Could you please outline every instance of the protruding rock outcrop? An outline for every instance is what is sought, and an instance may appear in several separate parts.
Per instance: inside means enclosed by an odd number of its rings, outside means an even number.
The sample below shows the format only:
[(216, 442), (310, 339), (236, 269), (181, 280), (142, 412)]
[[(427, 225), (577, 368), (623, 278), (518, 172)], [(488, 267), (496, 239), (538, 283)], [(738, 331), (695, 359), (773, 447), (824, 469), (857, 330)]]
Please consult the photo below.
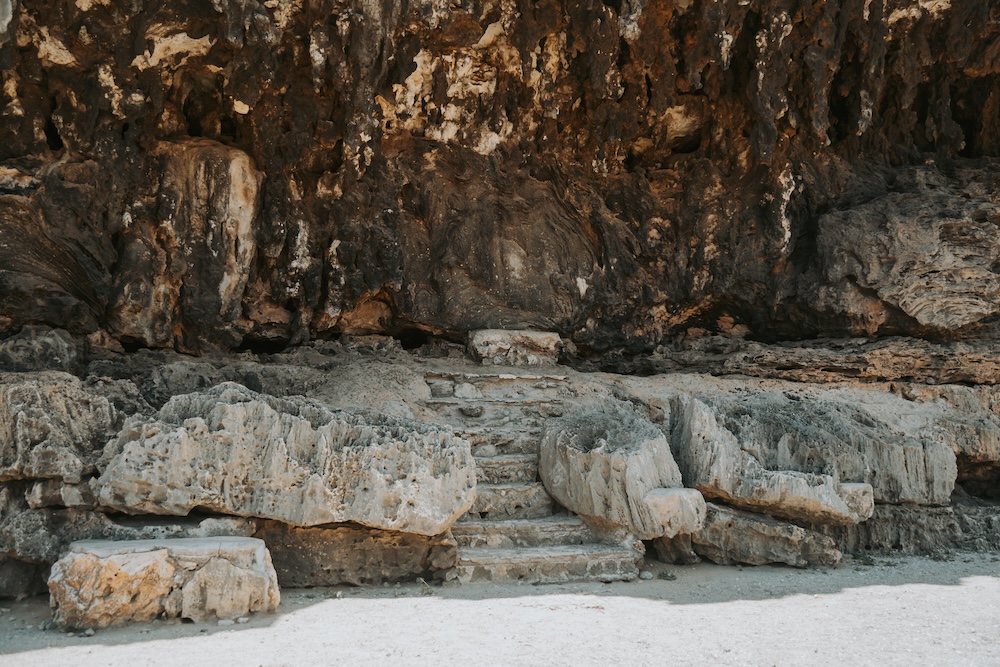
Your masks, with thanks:
[(842, 484), (832, 475), (801, 472), (793, 470), (769, 470), (743, 447), (735, 435), (719, 424), (710, 408), (697, 399), (681, 398), (678, 403), (680, 409), (675, 445), (685, 482), (711, 498), (716, 498), (735, 506), (763, 511), (778, 517), (823, 523), (857, 523), (871, 516), (873, 501), (870, 485), (864, 484)]
[(280, 600), (277, 578), (264, 542), (253, 538), (222, 537), (216, 538), (135, 541), (131, 542), (85, 541), (73, 543), (68, 554), (53, 565), (49, 583), (54, 619), (59, 626), (73, 629), (100, 628), (132, 622), (149, 621), (159, 617), (188, 619), (194, 621), (233, 619), (250, 613), (276, 610)]
[(107, 398), (86, 388), (79, 379), (66, 373), (47, 372), (34, 374), (0, 374), (0, 481), (39, 478), (55, 478), (78, 484), (86, 475), (94, 472), (96, 461), (108, 440), (118, 431), (124, 418)]
[(95, 485), (100, 503), (125, 512), (184, 515), (197, 507), (232, 515), (277, 519), (299, 527), (352, 521), (370, 527), (434, 536), (445, 532), (472, 504), (475, 498), (474, 464), (468, 443), (448, 433), (397, 419), (334, 412), (313, 401), (275, 399), (227, 382), (206, 392), (172, 398), (153, 419), (132, 421), (107, 447)]
[(692, 532), (700, 528), (704, 519), (705, 502), (698, 490), (681, 488), (681, 477), (666, 438), (654, 425), (626, 407), (607, 404), (547, 422), (541, 444), (539, 474), (550, 494), (565, 507), (586, 518), (628, 530), (641, 540)]

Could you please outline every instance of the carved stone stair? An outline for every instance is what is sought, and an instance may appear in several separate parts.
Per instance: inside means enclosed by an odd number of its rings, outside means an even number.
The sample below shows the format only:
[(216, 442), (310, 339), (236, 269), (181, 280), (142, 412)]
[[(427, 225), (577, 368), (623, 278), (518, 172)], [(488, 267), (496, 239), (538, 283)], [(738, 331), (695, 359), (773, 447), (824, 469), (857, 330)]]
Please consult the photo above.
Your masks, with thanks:
[(635, 579), (641, 554), (631, 548), (601, 543), (600, 537), (578, 517), (567, 513), (548, 495), (538, 477), (539, 442), (544, 421), (563, 413), (563, 399), (571, 396), (566, 377), (552, 374), (516, 373), (428, 373), (427, 377), (433, 397), (423, 403), (453, 428), (456, 434), (470, 441), (477, 466), (477, 499), (472, 509), (451, 530), (459, 546), (459, 562), (455, 570), (460, 583), (479, 581), (550, 583), (589, 580), (610, 581)]

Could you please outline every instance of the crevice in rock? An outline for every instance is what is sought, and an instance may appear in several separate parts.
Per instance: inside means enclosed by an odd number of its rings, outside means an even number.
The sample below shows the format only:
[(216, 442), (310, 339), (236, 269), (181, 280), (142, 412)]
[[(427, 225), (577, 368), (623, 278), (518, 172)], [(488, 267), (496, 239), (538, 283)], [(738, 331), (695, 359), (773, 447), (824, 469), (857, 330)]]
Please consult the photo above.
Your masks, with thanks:
[(50, 101), (50, 106), (51, 110), (46, 120), (44, 128), (44, 132), (46, 139), (46, 143), (50, 150), (55, 151), (61, 151), (64, 147), (64, 142), (54, 121), (53, 116), (58, 105), (57, 97), (53, 96)]

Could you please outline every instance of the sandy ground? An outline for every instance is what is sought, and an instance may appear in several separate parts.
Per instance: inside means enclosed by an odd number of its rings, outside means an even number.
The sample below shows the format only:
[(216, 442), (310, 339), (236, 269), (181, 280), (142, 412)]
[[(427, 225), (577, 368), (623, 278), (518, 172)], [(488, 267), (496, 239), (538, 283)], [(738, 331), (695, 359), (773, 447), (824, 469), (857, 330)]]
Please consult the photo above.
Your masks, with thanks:
[(224, 626), (161, 622), (100, 631), (90, 638), (40, 628), (49, 617), (46, 598), (1, 602), (0, 623), (0, 665), (30, 666), (163, 665), (557, 665), (1000, 665), (1000, 554), (956, 554), (947, 561), (912, 558), (884, 558), (847, 562), (836, 570), (798, 570), (782, 567), (668, 566), (648, 563), (655, 578), (628, 583), (545, 585), (480, 585), (426, 588), (419, 585), (362, 589), (340, 588), (286, 590), (278, 613), (253, 617), (247, 624)]

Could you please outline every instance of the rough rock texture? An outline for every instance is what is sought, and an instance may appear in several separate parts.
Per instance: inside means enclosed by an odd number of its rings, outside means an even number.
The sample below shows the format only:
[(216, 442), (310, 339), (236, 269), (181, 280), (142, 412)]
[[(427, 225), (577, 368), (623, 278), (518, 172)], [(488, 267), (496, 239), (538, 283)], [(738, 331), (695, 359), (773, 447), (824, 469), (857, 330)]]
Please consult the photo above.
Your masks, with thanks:
[(834, 475), (810, 473), (792, 470), (770, 470), (745, 448), (757, 443), (741, 443), (735, 435), (719, 423), (711, 410), (698, 399), (682, 398), (678, 400), (679, 414), (675, 440), (678, 463), (682, 470), (685, 482), (711, 498), (717, 498), (735, 506), (763, 511), (786, 518), (835, 524), (856, 523), (870, 517), (873, 507), (873, 498), (868, 484), (841, 484)]
[(110, 516), (100, 512), (76, 509), (28, 509), (22, 498), (10, 493), (10, 489), (1, 489), (0, 494), (0, 552), (33, 563), (50, 564), (59, 559), (73, 542), (81, 540), (135, 540), (169, 538), (192, 538), (226, 536), (250, 536), (257, 528), (252, 521), (235, 517), (222, 517), (167, 519), (160, 517), (136, 517)]
[(94, 465), (108, 439), (118, 431), (124, 418), (104, 396), (88, 390), (78, 378), (64, 373), (50, 372), (35, 374), (0, 374), (0, 481), (31, 478), (59, 478), (72, 483), (79, 483), (84, 475), (95, 471)]
[(957, 473), (955, 440), (961, 438), (958, 426), (939, 411), (880, 392), (858, 392), (851, 389), (832, 389), (819, 393), (790, 387), (788, 392), (764, 391), (747, 396), (723, 396), (708, 399), (720, 421), (736, 438), (743, 450), (751, 452), (765, 467), (831, 474), (841, 481), (871, 484), (877, 502), (943, 505), (949, 503)]
[(78, 342), (65, 331), (41, 326), (26, 326), (16, 334), (0, 342), (0, 370), (12, 372), (20, 372), (50, 370), (68, 372), (72, 373), (78, 370), (79, 348)]
[(32, 563), (8, 557), (0, 553), (0, 599), (34, 595), (44, 592), (49, 572), (49, 566), (42, 564)]
[(590, 410), (550, 421), (546, 424), (540, 447), (539, 475), (549, 493), (565, 507), (586, 518), (625, 528), (642, 540), (693, 532), (700, 528), (704, 519), (704, 500), (698, 490), (681, 488), (680, 473), (674, 461), (666, 438), (655, 426), (631, 410), (611, 404), (594, 406)]
[(0, 5), (0, 287), (0, 331), (46, 322), (79, 334), (105, 329), (125, 343), (191, 349), (292, 342), (327, 334), (520, 328), (555, 330), (588, 348), (646, 347), (695, 325), (722, 330), (734, 322), (766, 338), (853, 333), (962, 333), (991, 319), (995, 244), (987, 231), (997, 213), (994, 162), (1000, 151), (996, 7), (981, 0), (810, 3), (802, 0), (651, 0), (631, 3), (521, 2), (414, 3), (268, 2), (55, 3), (48, 0), (6, 1)]
[(700, 557), (694, 551), (691, 534), (681, 534), (671, 538), (659, 538), (652, 541), (654, 551), (656, 559), (664, 563), (677, 564), (694, 564), (700, 562)]
[(907, 554), (938, 554), (955, 549), (986, 551), (1000, 551), (1000, 509), (996, 506), (979, 506), (962, 502), (952, 507), (930, 507), (878, 505), (872, 518), (856, 526), (834, 527), (816, 527), (817, 530), (829, 535), (837, 542), (839, 548), (845, 552), (858, 553), (871, 551)]
[(132, 420), (107, 447), (95, 485), (101, 504), (131, 513), (185, 515), (196, 507), (234, 515), (277, 519), (300, 527), (352, 521), (371, 527), (434, 536), (442, 533), (472, 506), (475, 496), (475, 471), (468, 442), (441, 431), (389, 418), (333, 412), (317, 402), (276, 399), (229, 382), (205, 392), (173, 397), (152, 420)]
[(485, 364), (520, 366), (552, 365), (557, 362), (562, 340), (558, 335), (550, 332), (490, 330), (478, 330), (470, 333), (468, 346), (471, 353)]
[(195, 621), (214, 619), (232, 619), (249, 613), (275, 611), (280, 600), (277, 578), (264, 542), (253, 538), (222, 537), (206, 539), (145, 540), (132, 542), (86, 541), (73, 543), (69, 553), (54, 565), (48, 582), (55, 623), (73, 629), (108, 627), (125, 623), (149, 621), (161, 616), (168, 618), (178, 617)]
[(458, 562), (457, 542), (447, 534), (432, 537), (346, 525), (305, 528), (292, 527), (275, 521), (263, 521), (255, 535), (267, 544), (281, 587), (331, 586), (341, 584), (361, 585), (410, 580), (420, 576), (426, 580), (443, 579)]
[(831, 538), (793, 524), (778, 521), (766, 516), (709, 503), (704, 528), (690, 536), (694, 552), (719, 564), (743, 563), (757, 565), (772, 563), (782, 563), (798, 567), (815, 566), (836, 566), (843, 556)]

